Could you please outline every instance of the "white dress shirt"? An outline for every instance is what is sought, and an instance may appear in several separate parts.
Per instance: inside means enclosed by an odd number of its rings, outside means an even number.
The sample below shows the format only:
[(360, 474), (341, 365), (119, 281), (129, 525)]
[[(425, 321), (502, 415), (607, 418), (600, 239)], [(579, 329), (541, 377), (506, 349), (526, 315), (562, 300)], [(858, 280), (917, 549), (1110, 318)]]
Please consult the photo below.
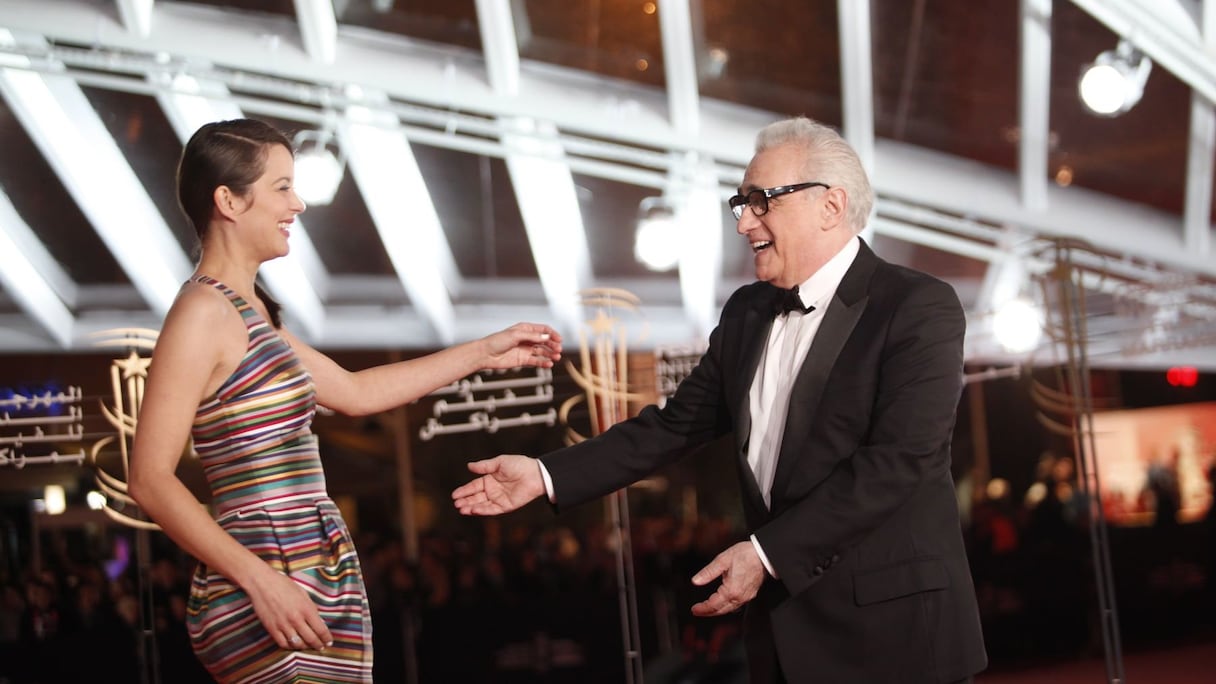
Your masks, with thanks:
[[(766, 506), (771, 507), (770, 495), (788, 413), (791, 390), (829, 305), (841, 281), (856, 257), (860, 247), (859, 239), (855, 236), (831, 259), (799, 286), (799, 295), (804, 305), (814, 306), (814, 310), (808, 313), (792, 312), (776, 316), (774, 320), (749, 393), (749, 406), (751, 421), (747, 460)], [(776, 577), (776, 572), (753, 534), (750, 539), (770, 575)]]

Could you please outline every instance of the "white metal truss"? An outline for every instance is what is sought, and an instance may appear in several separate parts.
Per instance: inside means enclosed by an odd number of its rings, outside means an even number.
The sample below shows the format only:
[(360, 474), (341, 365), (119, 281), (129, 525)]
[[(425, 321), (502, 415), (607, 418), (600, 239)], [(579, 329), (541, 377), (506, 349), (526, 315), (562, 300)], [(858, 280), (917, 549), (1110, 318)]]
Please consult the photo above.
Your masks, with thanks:
[(1051, 41), (1050, 24), (1052, 13), (1052, 0), (1020, 0), (1021, 14), (1019, 88), (1020, 92), (1019, 103), (1020, 124), (1019, 135), (1019, 168), (1022, 202), (1028, 209), (1045, 210), (1047, 205), (1049, 132), (1051, 63)]
[(13, 294), (22, 310), (32, 319), (38, 322), (57, 345), (67, 347), (71, 345), (74, 317), (65, 302), (70, 300), (60, 292), (74, 292), (74, 286), (19, 215), (6, 194), (0, 188), (0, 283)]
[(299, 25), (302, 42), (306, 52), (318, 64), (329, 64), (335, 61), (337, 44), (337, 25), (332, 0), (294, 0), (297, 18)]
[(145, 38), (150, 33), (153, 13), (154, 0), (116, 0), (119, 13), (123, 23), (132, 34)]
[[(543, 205), (527, 190), (521, 165), (538, 163), (569, 178), (574, 171), (668, 191), (676, 178), (696, 178), (696, 200), (689, 205), (703, 225), (721, 225), (720, 201), (739, 180), (757, 129), (777, 115), (699, 96), (689, 0), (659, 1), (667, 84), (665, 91), (520, 60), (516, 35), (527, 35), (526, 18), (510, 0), (477, 0), (483, 52), (398, 39), (358, 27), (336, 25), (329, 0), (296, 0), (296, 20), (254, 14), (235, 23), (223, 9), (162, 0), (117, 0), (118, 13), (92, 0), (6, 0), (0, 7), (0, 25), (136, 58), (166, 54), (222, 84), (224, 74), (246, 71), (332, 92), (350, 83), (385, 97), (369, 105), (362, 137), (390, 140), (408, 155), (409, 140), (505, 158), (535, 252), (549, 311), (564, 321), (574, 314), (561, 311), (566, 291), (595, 284), (584, 258), (586, 243), (571, 182), (545, 194)], [(869, 4), (839, 0), (844, 131), (870, 171), (878, 196), (872, 228), (881, 235), (999, 264), (1010, 255), (1001, 232), (1017, 237), (1074, 236), (1147, 272), (1181, 272), (1216, 279), (1210, 224), (1216, 68), (1211, 0), (1204, 0), (1201, 21), (1179, 0), (1073, 0), (1075, 4), (1131, 42), (1193, 89), (1186, 206), (1183, 217), (1077, 187), (1061, 188), (1049, 182), (1047, 164), (1052, 0), (1022, 0), (1019, 171), (1013, 173), (934, 151), (874, 137)], [(387, 214), (386, 199), (366, 174), (378, 153), (364, 145), (362, 163), (350, 162), (360, 189), (414, 308), (386, 322), (375, 307), (325, 307), (323, 340), (331, 344), (428, 346), (483, 333), (490, 322), (545, 317), (545, 310), (512, 304), (453, 304), (450, 296), (466, 287), (455, 268), (437, 217), (430, 223), (427, 195), (411, 196), (410, 244), (400, 244), (407, 230)], [(700, 329), (723, 299), (720, 266), (693, 272), (680, 271), (684, 317), (666, 315), (655, 343), (686, 341), (689, 319)], [(274, 104), (239, 102), (242, 111), (278, 113), (306, 121), (316, 102), (292, 110), (280, 93)], [(570, 239), (575, 257), (557, 265), (546, 263), (537, 244)], [(575, 231), (532, 234), (558, 202)], [(100, 83), (107, 77), (96, 67), (60, 77)], [(39, 78), (51, 81), (53, 58), (35, 60)], [(146, 298), (154, 276), (128, 274)], [(323, 268), (304, 272), (325, 293)], [(415, 201), (421, 202), (426, 226), (420, 232)], [(1216, 367), (1214, 344), (1201, 364)], [(0, 52), (0, 63), (12, 69), (14, 57)], [(406, 254), (430, 261), (407, 265)], [(466, 315), (478, 316), (479, 325), (465, 324)], [(978, 310), (992, 306), (981, 297)]]
[(427, 340), (432, 345), (449, 345), (456, 341), (454, 317), (450, 293), (460, 290), (460, 276), (437, 213), (409, 144), (396, 119), (365, 106), (350, 106), (339, 126), (339, 138), (347, 150), (349, 167), (364, 197), (369, 213), (401, 282), (413, 303), (423, 314), (432, 333)]
[[(673, 152), (668, 186), (664, 191), (675, 212), (679, 243), (687, 247), (680, 252), (679, 269), (680, 290), (687, 318), (698, 336), (705, 336), (716, 322), (718, 309), (717, 293), (721, 270), (722, 240), (722, 214), (712, 158), (693, 152)], [(701, 128), (699, 80), (694, 46), (690, 0), (660, 0), (658, 10), (662, 40), (670, 124), (678, 136), (692, 140), (699, 136)]]
[[(179, 286), (190, 273), (190, 265), (184, 253), (115, 142), (79, 87), (71, 78), (4, 67), (0, 72), (0, 92), (119, 264), (153, 311), (162, 316), (167, 312)], [(10, 44), (37, 45), (42, 39), (38, 37), (10, 37)]]
[[(591, 286), (590, 257), (581, 213), (570, 167), (565, 160), (565, 151), (552, 125), (532, 118), (503, 117), (498, 120), (502, 130), (500, 138), (506, 151), (504, 157), (541, 283), (553, 315), (566, 331), (579, 330), (582, 321), (579, 292)], [(507, 0), (478, 0), (477, 4), (487, 77), (493, 91), (505, 97), (519, 97), (519, 52), (511, 10)]]
[[(1202, 254), (1211, 254), (1212, 233), (1210, 220), (1212, 205), (1213, 165), (1216, 154), (1216, 110), (1213, 102), (1197, 92), (1191, 92), (1190, 120), (1184, 215), (1184, 241), (1186, 249)], [(1203, 3), (1201, 10), (1201, 33), (1204, 47), (1211, 54), (1216, 54), (1216, 3), (1209, 0)]]

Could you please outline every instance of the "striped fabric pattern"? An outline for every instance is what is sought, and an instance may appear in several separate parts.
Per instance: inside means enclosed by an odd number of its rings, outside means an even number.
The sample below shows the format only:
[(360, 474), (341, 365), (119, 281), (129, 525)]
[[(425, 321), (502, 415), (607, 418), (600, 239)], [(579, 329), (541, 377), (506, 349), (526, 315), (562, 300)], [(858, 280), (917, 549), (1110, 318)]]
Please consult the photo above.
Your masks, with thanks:
[(186, 622), (195, 653), (218, 682), (241, 684), (371, 682), (372, 653), (370, 616), (357, 555), (349, 532), (337, 508), (327, 494), (315, 436), (309, 431), (316, 404), (311, 379), (287, 344), (250, 304), (219, 281), (200, 275), (191, 280), (219, 288), (241, 312), (249, 334), (249, 345), (241, 364), (213, 396), (199, 406), (191, 435), (209, 484), (217, 522), (240, 543), (307, 591), (334, 638), (334, 644), (323, 651), (280, 649), (258, 619), (247, 593), (201, 563), (193, 577)]

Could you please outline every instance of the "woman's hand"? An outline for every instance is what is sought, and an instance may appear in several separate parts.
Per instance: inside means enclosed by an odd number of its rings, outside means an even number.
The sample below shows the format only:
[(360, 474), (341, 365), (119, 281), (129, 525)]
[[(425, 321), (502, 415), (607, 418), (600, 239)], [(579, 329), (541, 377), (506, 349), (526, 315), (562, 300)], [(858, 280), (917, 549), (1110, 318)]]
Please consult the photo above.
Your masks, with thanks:
[(257, 617), (281, 648), (292, 650), (310, 649), (321, 650), (333, 644), (333, 637), (321, 618), (315, 604), (304, 589), (286, 575), (270, 570), (259, 578), (258, 582), (247, 589)]
[(561, 358), (561, 335), (547, 325), (522, 322), (482, 338), (484, 353), (484, 369), (506, 369), (527, 366), (550, 368)]

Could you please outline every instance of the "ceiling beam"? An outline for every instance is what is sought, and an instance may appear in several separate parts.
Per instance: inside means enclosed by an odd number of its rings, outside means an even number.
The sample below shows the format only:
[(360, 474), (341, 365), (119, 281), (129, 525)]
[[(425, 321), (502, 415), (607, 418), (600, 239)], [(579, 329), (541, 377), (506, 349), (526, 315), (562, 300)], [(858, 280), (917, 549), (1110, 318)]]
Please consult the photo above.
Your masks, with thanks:
[(476, 0), (477, 13), (488, 82), (495, 93), (510, 97), (518, 95), (520, 80), (520, 61), (514, 21), (510, 0)]
[(1026, 208), (1020, 198), (1018, 177), (1008, 172), (976, 162), (889, 140), (879, 140), (876, 151), (883, 174), (876, 179), (876, 189), (880, 196), (934, 208), (942, 212), (961, 214), (993, 224), (1012, 224), (1030, 235), (1077, 237), (1088, 241), (1102, 250), (1169, 265), (1173, 268), (1216, 277), (1216, 262), (1208, 257), (1188, 253), (1184, 248), (1178, 216), (1076, 186), (1060, 187), (1049, 185), (1047, 190), (1049, 211)]
[[(677, 134), (665, 119), (662, 95), (640, 86), (599, 79), (548, 65), (541, 69), (521, 69), (520, 97), (504, 98), (493, 93), (476, 58), (465, 53), (458, 61), (451, 52), (407, 42), (367, 41), (339, 29), (339, 57), (334, 65), (320, 66), (287, 47), (270, 48), (264, 36), (279, 24), (258, 18), (235, 24), (226, 13), (188, 5), (159, 4), (151, 37), (135, 41), (91, 2), (76, 0), (48, 3), (37, 0), (7, 0), (0, 4), (0, 24), (36, 27), (63, 41), (106, 46), (149, 55), (159, 50), (196, 57), (239, 70), (250, 64), (266, 65), (285, 77), (301, 80), (383, 85), (389, 94), (414, 101), (499, 116), (521, 113), (554, 121), (563, 132), (595, 133), (619, 146), (644, 145), (667, 150), (694, 149), (706, 153), (720, 165), (745, 165), (750, 157), (755, 131), (773, 119), (773, 113), (702, 98), (701, 135), (691, 141)], [(1048, 189), (1050, 211), (1028, 209), (1021, 200), (1017, 176), (970, 160), (888, 140), (875, 141), (875, 165), (883, 171), (872, 179), (879, 195), (904, 199), (943, 211), (957, 212), (993, 223), (1012, 223), (1031, 233), (1081, 237), (1106, 250), (1146, 258), (1209, 277), (1216, 276), (1216, 260), (1186, 251), (1182, 238), (1179, 216), (1078, 187)], [(718, 170), (724, 186), (737, 183), (742, 172)], [(445, 137), (434, 134), (427, 142), (441, 146)], [(599, 173), (589, 165), (579, 172)], [(294, 30), (290, 21), (278, 30)], [(449, 135), (455, 145), (465, 139)]]
[[(853, 0), (837, 0), (840, 50), (842, 121), (842, 133), (854, 149), (873, 184), (878, 170), (875, 149), (873, 84), (870, 3)], [(863, 238), (872, 241), (872, 230), (868, 224), (862, 233)], [(876, 207), (872, 207), (870, 218), (875, 216)]]
[(123, 23), (132, 34), (142, 38), (146, 38), (150, 34), (153, 14), (154, 0), (116, 0), (119, 15)]
[(339, 124), (339, 141), (346, 148), (350, 170), (362, 193), (367, 208), (391, 262), (410, 299), (434, 332), (434, 340), (445, 347), (457, 341), (450, 293), (460, 291), (460, 278), (449, 244), (411, 148), (396, 119), (363, 106), (351, 106)]
[(67, 278), (60, 266), (46, 250), (15, 209), (5, 192), (0, 187), (0, 281), (25, 313), (39, 324), (57, 345), (64, 348), (69, 347), (72, 341), (74, 318), (60, 292), (65, 289), (74, 294), (75, 286)]
[[(1211, 217), (1214, 156), (1216, 156), (1216, 113), (1213, 102), (1192, 90), (1190, 102), (1190, 117), (1184, 217), (1184, 242), (1187, 250), (1200, 255), (1210, 255), (1212, 250), (1212, 230)], [(1216, 53), (1216, 2), (1209, 0), (1202, 3), (1200, 30), (1204, 46), (1210, 53)]]
[[(464, 118), (481, 117), (489, 127), (524, 121), (525, 136), (533, 136), (537, 119), (554, 125), (541, 128), (543, 159), (566, 155), (564, 166), (584, 174), (587, 159), (608, 166), (612, 157), (590, 157), (574, 145), (577, 134), (602, 139), (605, 147), (660, 150), (663, 155), (693, 151), (712, 161), (720, 192), (750, 156), (754, 131), (777, 115), (717, 101), (700, 101), (700, 135), (693, 139), (673, 124), (670, 97), (660, 90), (602, 79), (552, 65), (520, 64), (517, 90), (493, 88), (489, 53), (483, 66), (475, 53), (456, 48), (424, 44), (357, 27), (339, 27), (335, 63), (321, 66), (294, 40), (296, 25), (287, 19), (259, 17), (237, 23), (223, 10), (184, 3), (159, 3), (155, 24), (146, 40), (133, 40), (130, 30), (91, 0), (46, 3), (38, 0), (6, 0), (0, 8), (0, 26), (39, 21), (61, 42), (100, 46), (99, 61), (110, 47), (149, 57), (163, 51), (192, 66), (215, 54), (214, 63), (242, 71), (253, 69), (301, 82), (305, 90), (349, 83), (390, 93), (407, 137), (423, 126), (401, 112), (408, 108), (449, 113), (462, 127)], [(1187, 252), (1194, 239), (1179, 231), (1180, 217), (1075, 187), (1059, 189), (1043, 178), (1045, 205), (1028, 207), (1024, 177), (960, 158), (875, 140), (872, 161), (883, 173), (874, 179), (881, 201), (904, 198), (940, 216), (963, 216), (1036, 235), (1069, 235), (1090, 239), (1097, 247), (1124, 254), (1130, 263), (1172, 265), (1199, 273), (1216, 274), (1211, 258)], [(995, 260), (996, 243), (955, 236), (938, 225), (889, 224), (886, 229), (927, 245), (948, 242), (957, 253)], [(507, 156), (530, 144), (493, 131), (481, 139), (492, 150), (480, 153)], [(430, 320), (417, 305), (384, 328)], [(371, 329), (380, 314), (363, 312), (358, 320)], [(411, 330), (408, 339), (440, 341), (438, 335), (422, 336)], [(430, 129), (437, 139), (451, 134), (440, 124)], [(653, 172), (661, 187), (671, 166)], [(334, 331), (333, 340), (360, 326)], [(843, 26), (852, 23), (842, 17), (842, 49), (847, 38)]]
[[(718, 305), (716, 294), (722, 271), (722, 212), (712, 160), (693, 152), (673, 152), (667, 194), (675, 213), (680, 251), (679, 270), (680, 288), (687, 318), (697, 336), (708, 335), (717, 319)], [(701, 131), (701, 103), (694, 32), (690, 3), (697, 0), (660, 0), (658, 4), (670, 122), (678, 135), (685, 138), (697, 138)]]
[(852, 0), (838, 0), (838, 13), (842, 92), (842, 133), (855, 150), (868, 174), (875, 174), (874, 122), (871, 28), (869, 3)]
[(583, 316), (579, 293), (592, 286), (591, 262), (581, 210), (569, 166), (564, 160), (564, 151), (551, 124), (527, 119), (504, 120), (503, 143), (509, 151), (505, 159), (543, 290), (559, 328), (570, 334), (580, 329)]
[[(131, 281), (155, 313), (162, 316), (167, 312), (181, 284), (192, 270), (189, 261), (102, 121), (76, 83), (68, 77), (40, 74), (32, 71), (5, 68), (0, 70), (0, 91), (27, 132)], [(39, 45), (42, 40), (29, 35), (19, 39), (22, 44)], [(0, 28), (0, 43), (18, 40)]]
[[(502, 131), (500, 138), (506, 151), (505, 160), (540, 280), (553, 316), (559, 321), (559, 327), (570, 333), (581, 329), (582, 319), (579, 292), (591, 286), (590, 258), (582, 216), (570, 167), (565, 160), (565, 150), (557, 139), (557, 130), (552, 124), (529, 118), (502, 117), (498, 120)], [(520, 63), (512, 13), (508, 0), (476, 0), (488, 80), (495, 93), (508, 97), (518, 96)]]
[[(287, 255), (264, 263), (260, 270), (270, 292), (282, 305), (289, 320), (298, 323), (306, 340), (319, 339), (324, 325), (324, 310), (317, 288), (324, 290), (328, 277), (301, 218), (297, 217), (291, 232), (291, 249)], [(176, 134), (183, 144), (203, 125), (211, 122), (242, 118), (245, 114), (229, 97), (229, 92), (223, 84), (212, 82), (201, 82), (191, 77), (179, 77), (172, 83), (169, 73), (150, 80), (162, 82), (157, 99)]]
[[(349, 83), (421, 104), (492, 115), (538, 117), (556, 122), (562, 128), (615, 139), (621, 137), (664, 149), (672, 139), (672, 130), (666, 119), (665, 96), (655, 90), (592, 77), (548, 64), (521, 71), (519, 96), (496, 93), (487, 81), (480, 54), (454, 47), (404, 40), (385, 40), (381, 34), (357, 27), (339, 26), (336, 60), (331, 64), (317, 64), (293, 39), (298, 30), (295, 22), (269, 15), (244, 15), (238, 23), (224, 9), (184, 3), (160, 4), (152, 32), (146, 39), (135, 38), (91, 0), (5, 0), (0, 5), (0, 25), (23, 28), (71, 42), (89, 45), (104, 45), (145, 54), (168, 53), (242, 71), (255, 64), (263, 72), (303, 82)], [(724, 142), (684, 138), (679, 146), (707, 150)], [(741, 141), (740, 156), (750, 156), (751, 135)], [(772, 115), (761, 115), (754, 120), (768, 122)]]
[(722, 279), (723, 254), (723, 209), (712, 164), (699, 162), (694, 153), (687, 153), (687, 176), (672, 189), (679, 245), (679, 273), (680, 289), (686, 318), (692, 327), (689, 339), (705, 338), (718, 322), (719, 308), (717, 294), (718, 286)]
[(1021, 199), (1026, 208), (1038, 211), (1047, 209), (1050, 94), (1051, 90), (1051, 32), (1052, 0), (1021, 0), (1019, 92), (1019, 171)]
[(696, 0), (659, 0), (658, 8), (669, 113), (669, 118), (674, 129), (683, 136), (696, 137), (700, 131), (700, 101), (699, 84), (690, 8), (690, 2)]
[(337, 46), (337, 24), (332, 0), (294, 0), (297, 20), (304, 49), (311, 59), (320, 64), (331, 64), (336, 60)]

